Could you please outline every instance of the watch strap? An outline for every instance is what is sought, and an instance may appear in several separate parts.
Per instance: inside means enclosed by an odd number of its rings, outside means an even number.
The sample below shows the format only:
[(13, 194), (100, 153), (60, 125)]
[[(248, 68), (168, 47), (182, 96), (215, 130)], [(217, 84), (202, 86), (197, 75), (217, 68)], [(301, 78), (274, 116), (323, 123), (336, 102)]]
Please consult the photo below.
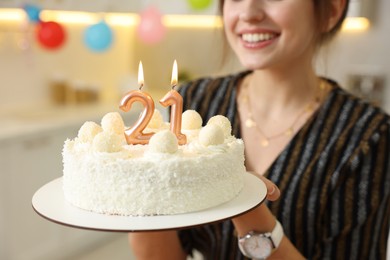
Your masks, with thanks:
[(276, 224), (274, 228), (271, 233), (271, 239), (273, 243), (275, 248), (277, 248), (279, 246), (284, 235), (284, 234), (282, 226), (278, 220), (276, 220)]

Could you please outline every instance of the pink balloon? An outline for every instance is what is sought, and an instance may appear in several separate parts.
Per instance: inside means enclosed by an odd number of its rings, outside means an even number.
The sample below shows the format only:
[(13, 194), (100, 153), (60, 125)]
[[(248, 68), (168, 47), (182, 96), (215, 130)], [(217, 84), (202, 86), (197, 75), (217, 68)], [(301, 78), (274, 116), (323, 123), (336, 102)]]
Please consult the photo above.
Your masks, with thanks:
[(166, 29), (162, 22), (162, 16), (160, 12), (157, 8), (151, 6), (146, 9), (140, 14), (140, 23), (137, 29), (138, 35), (142, 41), (149, 44), (153, 44), (157, 43), (163, 39), (166, 33)]

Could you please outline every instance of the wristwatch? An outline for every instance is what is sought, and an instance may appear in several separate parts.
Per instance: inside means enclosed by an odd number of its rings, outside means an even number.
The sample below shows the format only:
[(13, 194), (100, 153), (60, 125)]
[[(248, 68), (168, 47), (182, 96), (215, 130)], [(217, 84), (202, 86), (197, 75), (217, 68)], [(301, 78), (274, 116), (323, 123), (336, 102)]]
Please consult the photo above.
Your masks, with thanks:
[(240, 250), (244, 256), (253, 259), (260, 260), (267, 259), (271, 254), (279, 245), (284, 235), (283, 229), (279, 221), (276, 221), (276, 224), (274, 228), (271, 232), (264, 233), (260, 233), (253, 231), (251, 231), (242, 237), (239, 238), (238, 243)]

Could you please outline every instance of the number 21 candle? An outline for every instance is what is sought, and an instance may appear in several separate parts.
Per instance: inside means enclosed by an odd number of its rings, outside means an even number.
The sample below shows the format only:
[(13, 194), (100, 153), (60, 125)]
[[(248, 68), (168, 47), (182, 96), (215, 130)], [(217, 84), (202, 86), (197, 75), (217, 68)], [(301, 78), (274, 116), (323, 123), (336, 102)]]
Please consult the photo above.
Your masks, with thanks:
[[(143, 69), (142, 64), (140, 61), (138, 72), (138, 76), (139, 90), (131, 91), (124, 96), (121, 101), (120, 107), (123, 111), (128, 112), (134, 102), (141, 102), (144, 108), (139, 118), (133, 127), (125, 130), (125, 136), (128, 144), (148, 144), (150, 139), (154, 133), (143, 133), (144, 128), (145, 129), (152, 118), (154, 111), (154, 102), (151, 96), (141, 90), (144, 84)], [(182, 116), (183, 108), (183, 100), (180, 94), (174, 89), (178, 82), (178, 74), (177, 63), (175, 59), (173, 67), (171, 82), (171, 90), (159, 101), (164, 107), (172, 106), (170, 121), (170, 129), (176, 136), (179, 144), (182, 145), (187, 143), (187, 139), (185, 135), (181, 133)]]

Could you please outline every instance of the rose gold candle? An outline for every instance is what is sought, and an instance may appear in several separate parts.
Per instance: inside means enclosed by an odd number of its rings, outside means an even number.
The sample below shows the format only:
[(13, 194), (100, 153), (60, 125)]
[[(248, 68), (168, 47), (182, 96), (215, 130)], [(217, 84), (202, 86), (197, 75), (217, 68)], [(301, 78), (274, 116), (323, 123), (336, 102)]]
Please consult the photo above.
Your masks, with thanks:
[(132, 127), (125, 130), (125, 137), (128, 144), (148, 144), (151, 137), (153, 133), (144, 134), (143, 131), (146, 128), (152, 117), (155, 109), (154, 102), (151, 96), (146, 93), (141, 91), (144, 84), (144, 80), (142, 62), (139, 63), (138, 76), (139, 90), (129, 92), (122, 98), (120, 103), (120, 107), (123, 111), (128, 112), (134, 102), (140, 102), (144, 107), (144, 108), (137, 121)]
[(166, 107), (168, 106), (172, 106), (171, 110), (170, 121), (170, 128), (172, 132), (176, 135), (179, 144), (182, 145), (187, 143), (187, 139), (185, 135), (181, 133), (182, 116), (183, 108), (183, 97), (173, 88), (177, 85), (178, 79), (178, 74), (177, 63), (175, 59), (173, 67), (171, 82), (172, 88), (160, 101), (161, 104)]

